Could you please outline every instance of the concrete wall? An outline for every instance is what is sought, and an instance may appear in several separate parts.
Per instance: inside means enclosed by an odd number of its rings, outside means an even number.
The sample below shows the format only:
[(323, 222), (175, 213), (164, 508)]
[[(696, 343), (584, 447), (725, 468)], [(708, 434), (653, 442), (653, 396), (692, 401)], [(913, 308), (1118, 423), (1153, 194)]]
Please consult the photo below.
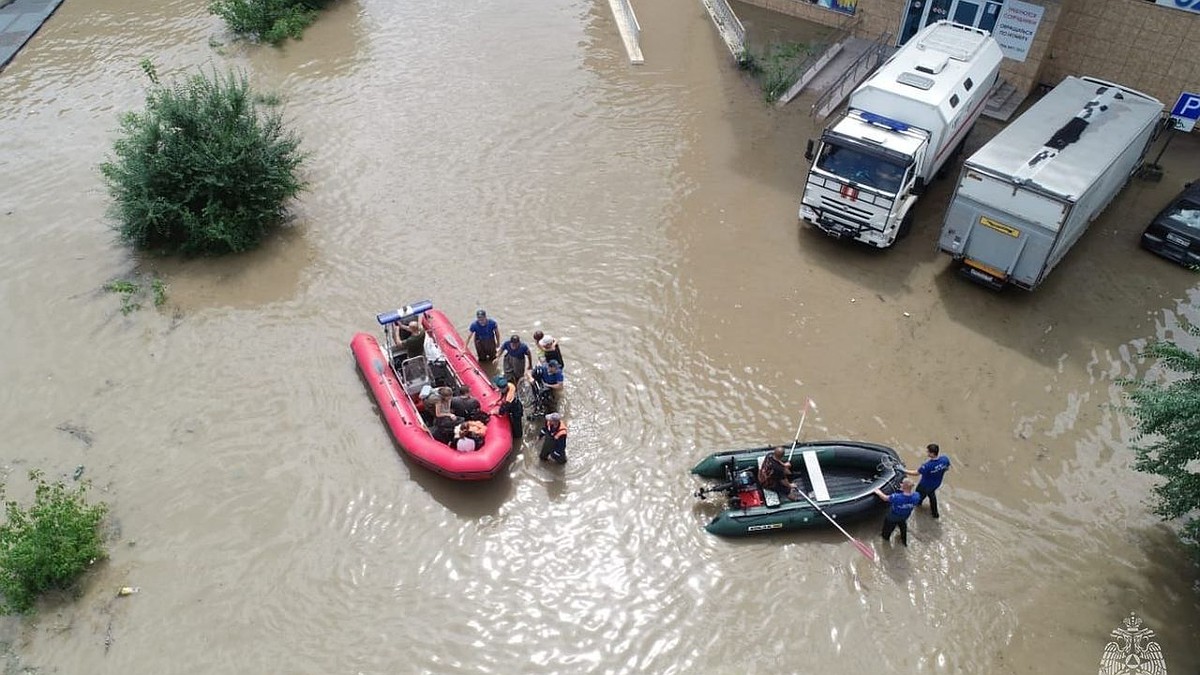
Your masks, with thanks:
[[(1001, 76), (1016, 87), (1020, 95), (1025, 96), (1038, 84), (1055, 84), (1067, 75), (1090, 75), (1107, 79), (1139, 89), (1157, 97), (1169, 106), (1174, 103), (1180, 91), (1200, 91), (1200, 59), (1195, 56), (1200, 40), (1200, 14), (1158, 6), (1146, 0), (1025, 0), (1044, 7), (1044, 13), (1029, 53), (1024, 63), (1004, 59)], [(905, 0), (858, 0), (855, 36), (873, 39), (886, 30), (894, 40), (907, 4)], [(834, 27), (844, 20), (844, 15), (803, 0), (741, 0), (747, 3)]]
[(1200, 14), (1159, 6), (1143, 0), (1067, 0), (1042, 73), (1042, 81), (1053, 85), (1067, 75), (1092, 75), (1134, 88), (1156, 97), (1168, 107), (1173, 105), (1181, 91), (1200, 92), (1200, 59), (1197, 55), (1200, 43)]

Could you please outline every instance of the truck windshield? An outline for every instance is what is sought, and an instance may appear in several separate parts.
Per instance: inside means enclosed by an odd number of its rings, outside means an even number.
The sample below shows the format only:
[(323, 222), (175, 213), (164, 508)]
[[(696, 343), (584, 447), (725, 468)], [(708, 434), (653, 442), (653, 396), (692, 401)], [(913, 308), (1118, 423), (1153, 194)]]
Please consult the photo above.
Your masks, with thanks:
[(893, 194), (898, 192), (903, 180), (905, 169), (902, 165), (894, 163), (869, 153), (850, 147), (840, 146), (827, 141), (822, 144), (822, 148), (817, 161), (817, 168), (854, 183), (871, 187)]

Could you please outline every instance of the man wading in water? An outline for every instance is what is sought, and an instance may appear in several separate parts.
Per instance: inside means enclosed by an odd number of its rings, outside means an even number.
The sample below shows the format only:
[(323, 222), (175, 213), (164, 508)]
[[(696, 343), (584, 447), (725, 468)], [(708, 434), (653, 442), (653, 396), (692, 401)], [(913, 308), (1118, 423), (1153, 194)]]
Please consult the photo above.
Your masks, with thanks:
[(469, 346), (474, 340), (477, 357), (481, 363), (490, 363), (495, 360), (500, 339), (498, 325), (494, 320), (489, 319), (485, 310), (479, 309), (476, 314), (477, 319), (469, 327), (470, 334), (467, 341)]

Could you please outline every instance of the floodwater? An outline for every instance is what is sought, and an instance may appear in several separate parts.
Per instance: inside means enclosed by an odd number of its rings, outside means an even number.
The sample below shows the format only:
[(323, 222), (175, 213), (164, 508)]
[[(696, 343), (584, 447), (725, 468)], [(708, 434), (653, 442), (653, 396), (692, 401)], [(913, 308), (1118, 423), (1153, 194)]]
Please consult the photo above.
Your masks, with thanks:
[[(1112, 631), (1132, 612), (1154, 630), (1172, 673), (1200, 669), (1197, 571), (1146, 501), (1151, 479), (1130, 470), (1130, 430), (1114, 378), (1155, 372), (1136, 353), (1152, 337), (1177, 337), (1180, 317), (1198, 319), (1197, 277), (1135, 247), (1142, 225), (1184, 181), (1200, 174), (1200, 143), (1177, 138), (1165, 154), (1163, 183), (1134, 182), (1038, 292), (994, 294), (961, 281), (933, 248), (949, 184), (931, 190), (911, 237), (885, 253), (844, 245), (796, 225), (804, 142), (816, 130), (803, 96), (783, 111), (770, 107), (734, 67), (699, 2), (638, 3), (646, 66), (628, 65), (606, 2), (340, 2), (299, 40), (278, 50), (232, 42), (201, 3), (101, 0), (66, 3), (0, 77), (0, 354), (0, 458), (10, 497), (28, 497), (27, 470), (69, 478), (78, 465), (111, 510), (111, 557), (90, 575), (79, 598), (50, 598), (35, 616), (2, 624), (9, 673), (142, 673), (1093, 672)], [(260, 89), (279, 92), (310, 159), (295, 223), (252, 254), (217, 261), (141, 258), (116, 244), (104, 218), (107, 199), (97, 171), (113, 142), (119, 114), (142, 106), (144, 56), (167, 78), (205, 68), (243, 68)], [(478, 486), (443, 481), (404, 458), (389, 437), (347, 347), (354, 332), (373, 330), (375, 312), (427, 297), (465, 327), (477, 306), (487, 307), (505, 332), (541, 329), (561, 338), (568, 366), (569, 465), (542, 466), (528, 443), (504, 477)], [(915, 465), (924, 444), (936, 440), (953, 459), (940, 522), (916, 513), (909, 548), (882, 545), (872, 566), (836, 533), (803, 533), (743, 541), (718, 540), (702, 530), (715, 505), (695, 503), (689, 466), (713, 449), (791, 440), (805, 399), (816, 402), (802, 434), (890, 443)], [(124, 314), (106, 282), (151, 274), (167, 283), (167, 305)], [(877, 545), (875, 519), (850, 530)], [(986, 122), (970, 143), (976, 148), (997, 125)]]

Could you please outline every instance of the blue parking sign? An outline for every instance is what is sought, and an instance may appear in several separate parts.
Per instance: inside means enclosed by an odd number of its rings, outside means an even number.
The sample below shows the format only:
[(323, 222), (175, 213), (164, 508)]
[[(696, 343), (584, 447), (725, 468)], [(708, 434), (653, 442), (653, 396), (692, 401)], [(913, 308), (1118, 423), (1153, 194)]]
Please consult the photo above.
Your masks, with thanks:
[(1171, 112), (1171, 116), (1175, 121), (1175, 128), (1182, 131), (1189, 132), (1192, 130), (1197, 120), (1200, 119), (1200, 94), (1184, 92), (1180, 96), (1177, 102)]

